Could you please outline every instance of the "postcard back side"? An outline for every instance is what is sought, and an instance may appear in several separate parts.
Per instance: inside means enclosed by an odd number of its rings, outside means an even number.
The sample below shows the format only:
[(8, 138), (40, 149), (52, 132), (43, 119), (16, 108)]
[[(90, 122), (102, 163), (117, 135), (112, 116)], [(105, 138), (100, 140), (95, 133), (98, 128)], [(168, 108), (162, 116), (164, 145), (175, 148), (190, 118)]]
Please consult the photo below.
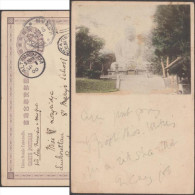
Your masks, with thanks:
[(69, 11), (21, 11), (15, 12), (11, 11), (2, 13), (2, 72), (1, 76), (2, 82), (2, 119), (1, 123), (2, 137), (2, 186), (69, 186)]

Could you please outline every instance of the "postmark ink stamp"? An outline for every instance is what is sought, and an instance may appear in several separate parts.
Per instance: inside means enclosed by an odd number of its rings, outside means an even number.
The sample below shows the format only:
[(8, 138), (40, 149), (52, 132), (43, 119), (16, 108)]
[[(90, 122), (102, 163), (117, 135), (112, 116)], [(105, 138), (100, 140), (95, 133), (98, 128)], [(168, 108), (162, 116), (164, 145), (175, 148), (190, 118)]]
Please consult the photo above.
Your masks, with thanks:
[(69, 56), (69, 48), (68, 35), (64, 35), (60, 37), (57, 44), (58, 46), (58, 50), (63, 54), (67, 56)]
[(18, 61), (18, 68), (20, 73), (24, 76), (28, 78), (34, 78), (38, 77), (44, 72), (45, 68), (45, 60), (41, 54), (35, 51), (28, 51), (24, 53), (23, 53), (20, 57)]
[(28, 20), (27, 21), (24, 25), (24, 27), (29, 26), (35, 27), (40, 30), (40, 31), (43, 36), (44, 40), (44, 46), (46, 46), (50, 45), (53, 41), (55, 37), (56, 32), (55, 25), (54, 21), (48, 19), (41, 16), (39, 17), (35, 17), (31, 18)]
[(17, 42), (16, 45), (18, 54), (21, 55), (26, 52), (29, 51), (37, 51), (38, 53), (42, 53), (44, 50), (44, 40), (43, 36), (40, 31), (40, 30), (35, 27), (29, 26), (27, 26), (23, 28), (17, 38)]

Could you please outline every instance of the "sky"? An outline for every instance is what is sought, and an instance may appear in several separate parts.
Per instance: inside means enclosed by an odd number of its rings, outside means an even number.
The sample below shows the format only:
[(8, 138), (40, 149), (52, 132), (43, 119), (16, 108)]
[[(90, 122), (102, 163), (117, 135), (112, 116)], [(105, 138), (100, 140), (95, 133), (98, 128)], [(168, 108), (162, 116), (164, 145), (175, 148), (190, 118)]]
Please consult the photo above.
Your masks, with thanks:
[(99, 36), (100, 37), (104, 38), (105, 42), (106, 42), (105, 49), (114, 50), (116, 46), (117, 42), (124, 38), (125, 29), (129, 26), (133, 26), (136, 30), (136, 35), (141, 34), (149, 32), (152, 28), (153, 24), (152, 17), (155, 12), (156, 5), (146, 4), (142, 5), (142, 4), (137, 5), (133, 4), (127, 4), (124, 2), (119, 5), (115, 5), (114, 3), (110, 4), (102, 5), (101, 4), (80, 6), (77, 12), (78, 17), (77, 18), (77, 25), (83, 25), (89, 27), (91, 33)]

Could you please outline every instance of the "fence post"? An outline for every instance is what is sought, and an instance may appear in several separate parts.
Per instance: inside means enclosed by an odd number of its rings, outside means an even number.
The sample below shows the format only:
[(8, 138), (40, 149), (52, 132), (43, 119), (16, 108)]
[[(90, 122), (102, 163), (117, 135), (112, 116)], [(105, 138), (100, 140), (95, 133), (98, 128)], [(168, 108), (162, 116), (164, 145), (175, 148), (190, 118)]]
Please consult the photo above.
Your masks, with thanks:
[(120, 89), (120, 78), (119, 74), (117, 74), (116, 85), (116, 89)]

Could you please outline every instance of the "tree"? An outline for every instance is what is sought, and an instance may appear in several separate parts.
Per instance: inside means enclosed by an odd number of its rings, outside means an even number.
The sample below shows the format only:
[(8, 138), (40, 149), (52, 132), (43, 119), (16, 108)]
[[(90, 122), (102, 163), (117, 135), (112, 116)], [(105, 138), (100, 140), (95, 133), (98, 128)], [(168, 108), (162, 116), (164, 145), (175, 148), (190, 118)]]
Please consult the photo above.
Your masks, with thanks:
[(82, 26), (78, 27), (77, 26), (76, 33), (76, 76), (78, 77), (82, 77), (86, 76), (86, 74), (94, 69), (94, 66), (98, 59), (100, 53), (98, 52), (103, 48), (104, 44), (104, 40), (94, 35), (91, 35), (89, 31), (89, 28)]
[[(156, 57), (154, 57), (155, 61), (159, 61), (158, 66), (164, 66), (178, 58), (176, 57), (181, 57), (183, 61), (181, 66), (177, 67), (177, 70), (175, 70), (179, 76), (184, 75), (190, 79), (190, 5), (159, 5), (154, 16), (154, 21), (156, 25), (152, 33), (152, 43), (155, 48), (155, 53)], [(166, 77), (166, 71), (164, 74)]]
[(110, 53), (106, 52), (108, 53), (101, 53), (99, 57), (99, 64), (95, 67), (98, 67), (98, 71), (99, 69), (103, 75), (107, 75), (108, 74), (108, 70), (113, 62), (117, 61), (116, 60), (115, 54), (111, 52)]

